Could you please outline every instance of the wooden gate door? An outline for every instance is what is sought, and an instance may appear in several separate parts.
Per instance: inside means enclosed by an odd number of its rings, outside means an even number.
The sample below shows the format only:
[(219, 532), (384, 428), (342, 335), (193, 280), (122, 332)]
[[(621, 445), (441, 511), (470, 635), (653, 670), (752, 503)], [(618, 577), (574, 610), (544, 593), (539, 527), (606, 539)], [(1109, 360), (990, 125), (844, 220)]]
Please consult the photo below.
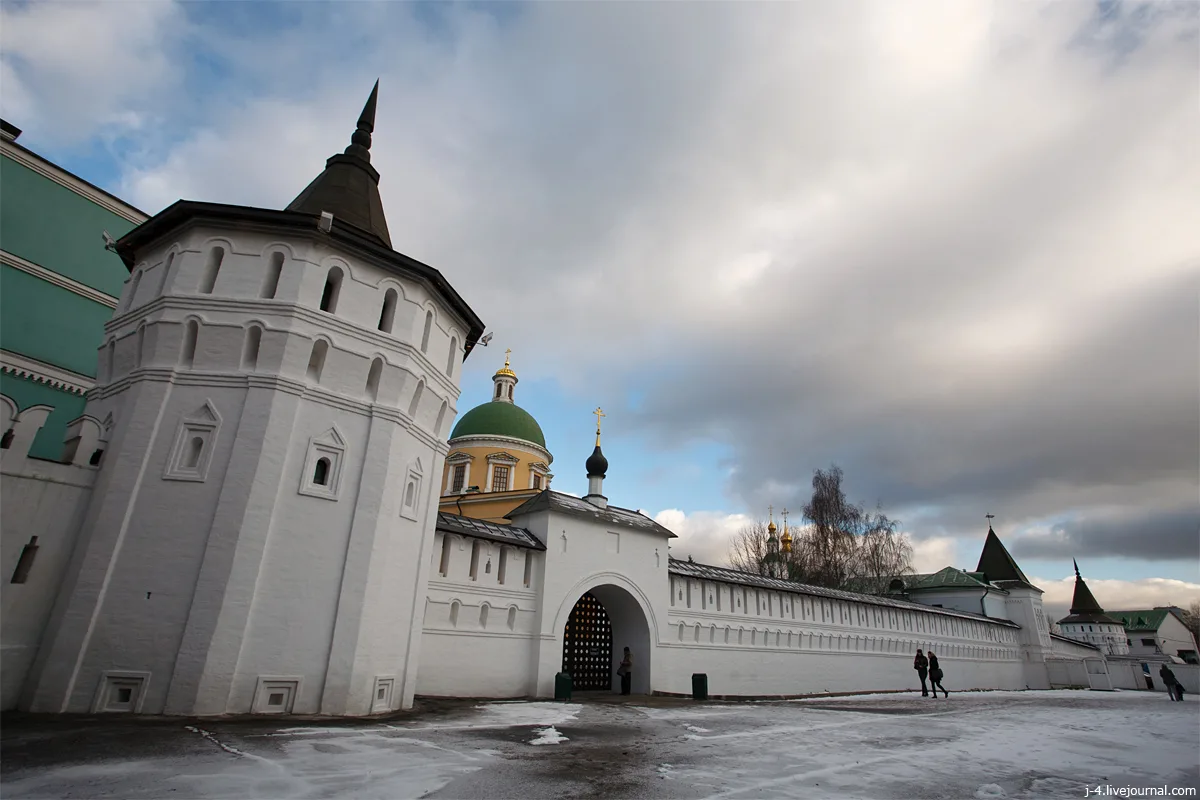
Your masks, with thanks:
[(608, 615), (601, 602), (590, 593), (585, 593), (574, 606), (564, 630), (563, 659), (562, 670), (572, 676), (574, 690), (612, 690), (612, 629)]

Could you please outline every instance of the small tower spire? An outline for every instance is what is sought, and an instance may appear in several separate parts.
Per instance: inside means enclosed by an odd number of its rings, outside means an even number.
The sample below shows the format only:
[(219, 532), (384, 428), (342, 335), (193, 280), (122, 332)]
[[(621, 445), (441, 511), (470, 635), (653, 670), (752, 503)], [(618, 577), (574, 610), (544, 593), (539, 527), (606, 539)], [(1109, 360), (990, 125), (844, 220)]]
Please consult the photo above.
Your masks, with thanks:
[(607, 498), (602, 494), (603, 483), (608, 467), (608, 462), (600, 447), (600, 419), (606, 416), (599, 407), (592, 413), (597, 416), (597, 438), (594, 450), (585, 463), (589, 487), (588, 493), (583, 499), (601, 508), (607, 508)]
[(510, 362), (511, 349), (506, 349), (505, 365), (494, 374), (493, 380), (495, 386), (492, 401), (513, 403), (513, 390), (518, 380), (515, 372), (511, 369)]
[(344, 152), (348, 155), (370, 161), (370, 151), (375, 120), (379, 82), (378, 78), (358, 120), (356, 129), (351, 138), (351, 143)]
[(1073, 558), (1073, 564), (1076, 578), (1081, 580), (1081, 575), (1076, 559)]
[(992, 532), (992, 525), (991, 521), (995, 515), (989, 513), (984, 516), (988, 519), (989, 532)]

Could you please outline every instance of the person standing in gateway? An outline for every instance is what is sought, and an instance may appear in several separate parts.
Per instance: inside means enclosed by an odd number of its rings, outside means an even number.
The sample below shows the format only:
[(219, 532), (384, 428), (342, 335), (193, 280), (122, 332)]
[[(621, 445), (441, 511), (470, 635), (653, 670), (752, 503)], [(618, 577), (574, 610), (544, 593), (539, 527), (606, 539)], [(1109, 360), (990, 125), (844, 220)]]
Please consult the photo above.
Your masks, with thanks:
[(624, 647), (623, 658), (618, 667), (617, 673), (621, 678), (621, 695), (630, 695), (631, 689), (632, 656), (629, 647)]

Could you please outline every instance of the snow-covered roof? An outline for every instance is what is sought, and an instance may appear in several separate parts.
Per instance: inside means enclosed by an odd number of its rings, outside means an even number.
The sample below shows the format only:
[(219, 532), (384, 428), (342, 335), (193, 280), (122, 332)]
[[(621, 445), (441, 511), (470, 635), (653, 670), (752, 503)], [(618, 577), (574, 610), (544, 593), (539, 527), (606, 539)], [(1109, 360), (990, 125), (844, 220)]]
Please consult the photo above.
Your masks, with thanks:
[(705, 580), (711, 580), (740, 585), (767, 588), (794, 593), (905, 610), (920, 611), (993, 623), (1014, 628), (1021, 627), (1010, 621), (952, 609), (931, 606), (887, 597), (819, 587), (730, 569), (669, 558), (668, 569), (669, 573)]
[(505, 518), (512, 519), (519, 515), (538, 511), (547, 510), (588, 518), (608, 523), (638, 528), (670, 538), (678, 538), (675, 534), (644, 514), (612, 505), (602, 508), (580, 498), (547, 489), (507, 514)]

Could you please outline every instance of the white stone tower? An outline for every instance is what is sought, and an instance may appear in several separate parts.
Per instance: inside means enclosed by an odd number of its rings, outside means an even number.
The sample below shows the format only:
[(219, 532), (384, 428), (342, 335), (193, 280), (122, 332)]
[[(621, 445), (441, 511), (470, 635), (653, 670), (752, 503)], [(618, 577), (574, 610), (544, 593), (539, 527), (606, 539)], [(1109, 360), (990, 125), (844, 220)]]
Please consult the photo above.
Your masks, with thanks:
[(484, 331), (480, 320), (437, 270), (393, 251), (370, 155), (378, 82), (345, 151), (328, 159), (325, 170), (283, 211), (180, 200), (125, 236), (115, 246), (132, 271), (100, 352), (99, 379), (86, 413), (110, 425), (96, 488), (82, 516), (79, 539), (22, 699), (22, 708), (43, 712), (127, 711), (174, 714), (273, 713), (367, 714), (411, 705), (446, 433), (455, 415), (461, 361)]
[(989, 529), (976, 571), (983, 574), (987, 580), (1006, 591), (1005, 608), (1008, 618), (1020, 626), (1019, 640), (1023, 659), (1024, 681), (1030, 689), (1050, 689), (1045, 661), (1052, 651), (1049, 623), (1043, 610), (1042, 591), (1031, 583), (1004, 546), (989, 524)]

